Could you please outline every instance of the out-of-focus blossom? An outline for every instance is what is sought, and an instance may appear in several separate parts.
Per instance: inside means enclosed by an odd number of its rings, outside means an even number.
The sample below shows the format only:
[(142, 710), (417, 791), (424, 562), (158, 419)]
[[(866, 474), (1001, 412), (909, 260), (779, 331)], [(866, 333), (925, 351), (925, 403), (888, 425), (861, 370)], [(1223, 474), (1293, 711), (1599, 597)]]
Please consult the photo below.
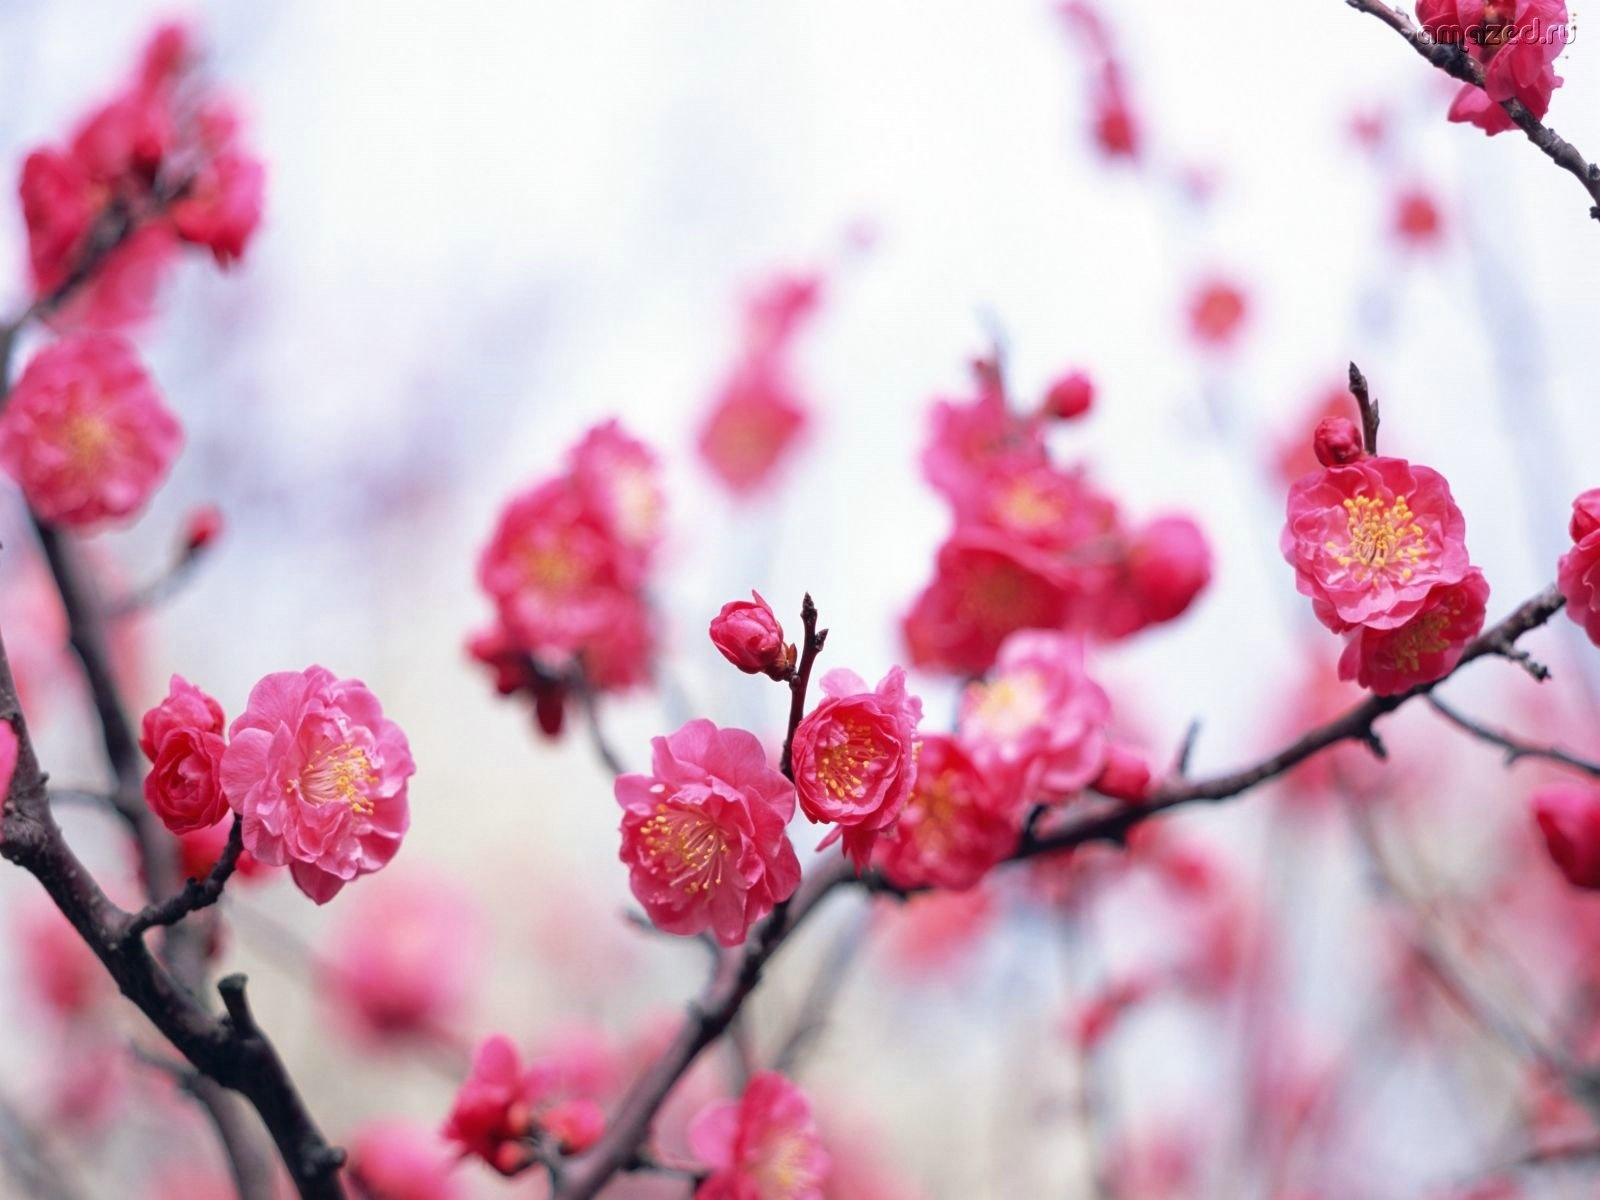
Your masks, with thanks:
[(998, 790), (954, 739), (936, 734), (922, 738), (918, 752), (914, 787), (892, 833), (877, 842), (874, 861), (892, 883), (901, 888), (938, 887), (959, 891), (973, 887), (1017, 846), (1023, 805), (1019, 795)]
[(855, 672), (839, 669), (828, 672), (820, 682), (825, 698), (798, 724), (792, 743), (793, 774), (801, 808), (809, 820), (836, 826), (820, 845), (826, 846), (842, 836), (844, 853), (861, 871), (868, 865), (877, 836), (892, 828), (906, 805), (916, 774), (917, 727), (923, 713), (920, 699), (906, 693), (904, 669), (895, 666), (873, 690)]
[(1043, 413), (1052, 419), (1066, 421), (1075, 420), (1087, 414), (1093, 405), (1096, 391), (1093, 381), (1086, 372), (1079, 370), (1064, 374), (1050, 386), (1044, 399)]
[(534, 1128), (527, 1078), (514, 1044), (501, 1034), (486, 1039), (476, 1051), (470, 1072), (457, 1092), (451, 1111), (441, 1131), (444, 1138), (458, 1146), (462, 1154), (476, 1157), (506, 1176), (517, 1174), (534, 1162), (534, 1152), (529, 1140)]
[(1092, 141), (1106, 160), (1138, 160), (1142, 145), (1141, 127), (1129, 98), (1122, 64), (1113, 44), (1107, 24), (1098, 10), (1084, 0), (1066, 0), (1058, 8), (1084, 59), (1087, 72)]
[(169, 695), (161, 704), (145, 713), (141, 723), (140, 746), (153, 765), (143, 784), (146, 802), (171, 832), (182, 835), (215, 826), (228, 813), (228, 803), (221, 786), (220, 771), (226, 745), (223, 735), (225, 720), (219, 703), (180, 676), (173, 675), (169, 687)]
[(1398, 695), (1417, 685), (1441, 680), (1456, 667), (1472, 639), (1480, 632), (1484, 624), (1489, 587), (1482, 572), (1473, 567), (1459, 583), (1439, 585), (1430, 591), (1421, 609), (1404, 624), (1388, 630), (1361, 625), (1350, 632), (1339, 665), (1340, 678), (1355, 681), (1379, 695)]
[(942, 890), (913, 895), (909, 899), (880, 907), (874, 918), (888, 964), (910, 975), (935, 975), (963, 961), (993, 927), (1000, 914), (995, 899), (987, 887), (977, 887), (961, 892)]
[(830, 1160), (820, 1141), (807, 1096), (781, 1073), (769, 1071), (753, 1076), (739, 1101), (719, 1103), (703, 1111), (693, 1122), (689, 1137), (694, 1155), (712, 1171), (695, 1192), (695, 1200), (823, 1200), (822, 1186), (829, 1172)]
[(1563, 83), (1552, 65), (1564, 50), (1570, 35), (1566, 0), (1420, 0), (1417, 19), (1436, 42), (1460, 46), (1483, 67), (1484, 85), (1464, 84), (1450, 108), (1449, 120), (1473, 124), (1491, 136), (1517, 127), (1501, 105), (1508, 100), (1519, 100), (1537, 119), (1546, 116), (1554, 90)]
[(1122, 744), (1112, 743), (1107, 746), (1104, 765), (1090, 785), (1100, 794), (1132, 804), (1140, 804), (1148, 798), (1153, 782), (1153, 773), (1148, 759), (1143, 755)]
[(1558, 585), (1565, 600), (1567, 615), (1583, 628), (1592, 642), (1600, 646), (1600, 489), (1590, 489), (1574, 500), (1569, 529), (1574, 545), (1558, 562)]
[(1195, 287), (1189, 298), (1187, 311), (1189, 332), (1199, 346), (1211, 350), (1227, 350), (1237, 343), (1249, 314), (1249, 299), (1242, 287), (1228, 279), (1219, 277), (1204, 280)]
[(1600, 788), (1575, 782), (1547, 786), (1536, 793), (1532, 800), (1533, 815), (1552, 859), (1572, 886), (1589, 889), (1600, 889)]
[(1324, 418), (1316, 427), (1313, 438), (1313, 449), (1317, 462), (1324, 467), (1333, 467), (1348, 464), (1365, 456), (1363, 433), (1353, 420), (1342, 416)]
[(369, 1123), (358, 1130), (350, 1140), (347, 1175), (361, 1195), (372, 1200), (456, 1200), (463, 1194), (451, 1155), (436, 1132), (401, 1120), (388, 1119)]
[(1085, 671), (1083, 641), (1073, 635), (1026, 630), (1011, 636), (1002, 647), (989, 679), (970, 685), (962, 701), (959, 737), (981, 769), (1017, 792), (1024, 803), (1061, 801), (1092, 782), (1104, 768), (1107, 750), (1106, 726), (1110, 713), (1109, 698)]
[(73, 526), (89, 526), (130, 517), (142, 509), (167, 473), (183, 439), (181, 426), (167, 409), (129, 342), (112, 335), (81, 335), (64, 338), (34, 355), (18, 380), (0, 418), (0, 465), (18, 482), (31, 507), (45, 521)]
[(622, 774), (614, 786), (622, 811), (620, 859), (629, 867), (631, 890), (656, 926), (667, 932), (689, 936), (709, 929), (723, 946), (742, 944), (751, 926), (793, 893), (802, 876), (798, 859), (785, 831), (795, 807), (795, 789), (770, 763), (757, 737), (743, 730), (718, 728), (711, 721), (697, 718), (670, 736), (652, 739), (652, 775)]
[(234, 721), (222, 767), (222, 782), (230, 807), (243, 817), (243, 846), (262, 863), (289, 866), (296, 885), (317, 904), (328, 902), (347, 882), (385, 866), (394, 856), (409, 825), (408, 782), (416, 770), (405, 734), (384, 715), (378, 699), (359, 680), (339, 679), (320, 665), (302, 671), (268, 674), (252, 689), (244, 712)]
[(752, 592), (753, 601), (733, 601), (724, 605), (710, 624), (709, 635), (719, 652), (732, 664), (747, 674), (764, 673), (778, 680), (785, 679), (795, 666), (795, 647), (785, 643), (782, 628), (769, 604), (757, 592)]
[(1393, 232), (1402, 244), (1414, 249), (1426, 249), (1437, 245), (1443, 239), (1444, 221), (1438, 205), (1431, 192), (1419, 187), (1410, 187), (1399, 192), (1394, 199), (1392, 223)]
[(1465, 541), (1465, 522), (1442, 475), (1400, 459), (1374, 456), (1306, 476), (1290, 487), (1287, 522), (1279, 543), (1285, 557), (1295, 569), (1297, 590), (1312, 599), (1317, 618), (1336, 633), (1359, 624), (1386, 630), (1405, 624), (1423, 609), (1434, 587), (1461, 583), (1470, 567)]

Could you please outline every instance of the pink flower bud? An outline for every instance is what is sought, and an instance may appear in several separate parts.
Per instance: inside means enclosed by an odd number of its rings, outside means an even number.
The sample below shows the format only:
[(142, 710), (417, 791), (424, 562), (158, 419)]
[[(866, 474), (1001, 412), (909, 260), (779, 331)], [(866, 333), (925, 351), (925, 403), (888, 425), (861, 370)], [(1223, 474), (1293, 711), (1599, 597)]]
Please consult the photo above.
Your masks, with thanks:
[(795, 648), (784, 643), (782, 628), (769, 604), (757, 592), (752, 592), (754, 602), (738, 601), (726, 603), (710, 624), (709, 635), (715, 646), (728, 661), (745, 673), (765, 673), (775, 679), (785, 679), (795, 664)]
[(1050, 388), (1045, 397), (1043, 408), (1044, 415), (1059, 420), (1072, 420), (1083, 416), (1090, 410), (1095, 396), (1094, 383), (1084, 371), (1074, 371), (1058, 379)]
[(1585, 491), (1573, 501), (1573, 511), (1569, 529), (1573, 542), (1580, 542), (1590, 534), (1600, 528), (1600, 488)]
[(603, 1110), (596, 1101), (586, 1098), (576, 1098), (552, 1105), (540, 1115), (539, 1123), (554, 1139), (563, 1154), (579, 1154), (592, 1147), (604, 1133), (605, 1123)]
[(1600, 889), (1600, 789), (1580, 784), (1561, 784), (1543, 788), (1532, 799), (1533, 815), (1544, 837), (1550, 856), (1573, 887)]
[(1364, 445), (1362, 432), (1353, 421), (1344, 417), (1329, 417), (1319, 422), (1314, 434), (1314, 448), (1317, 459), (1324, 467), (1332, 467), (1356, 461), (1364, 456)]
[(172, 676), (168, 698), (144, 715), (139, 744), (154, 766), (144, 782), (146, 803), (171, 832), (181, 835), (216, 826), (229, 811), (221, 783), (220, 772), (225, 749), (223, 712), (215, 700), (179, 676)]
[(183, 543), (186, 554), (195, 554), (209, 547), (223, 532), (224, 520), (221, 510), (215, 505), (208, 504), (194, 508), (187, 516), (184, 528)]
[(1150, 521), (1134, 538), (1128, 562), (1131, 583), (1143, 607), (1148, 624), (1169, 621), (1184, 613), (1211, 580), (1211, 557), (1208, 543), (1197, 525), (1185, 516), (1165, 516)]
[(1143, 803), (1151, 792), (1152, 772), (1144, 756), (1124, 746), (1112, 744), (1107, 749), (1104, 768), (1091, 786), (1102, 795), (1131, 804)]

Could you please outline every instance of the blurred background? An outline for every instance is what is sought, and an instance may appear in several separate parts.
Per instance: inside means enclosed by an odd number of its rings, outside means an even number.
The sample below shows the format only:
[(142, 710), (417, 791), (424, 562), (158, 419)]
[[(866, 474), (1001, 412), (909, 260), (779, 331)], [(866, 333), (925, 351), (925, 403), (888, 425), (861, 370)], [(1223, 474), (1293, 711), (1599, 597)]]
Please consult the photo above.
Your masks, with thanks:
[[(208, 4), (7, 2), (0, 10), (0, 162), (15, 165), (117, 85), (159, 19), (192, 19), (269, 170), (265, 224), (238, 267), (178, 270), (138, 344), (189, 436), (171, 480), (137, 527), (93, 539), (103, 572), (130, 585), (159, 574), (187, 510), (217, 503), (228, 531), (191, 583), (123, 636), (130, 695), (141, 712), (179, 671), (237, 711), (261, 674), (318, 663), (367, 681), (412, 740), (414, 825), (396, 865), (319, 911), (281, 879), (227, 897), (223, 968), (248, 970), (260, 1011), (333, 1138), (378, 1117), (441, 1121), (475, 1040), (499, 1030), (532, 1048), (586, 1025), (627, 1046), (680, 1009), (704, 974), (701, 949), (633, 929), (609, 780), (578, 723), (553, 742), (492, 690), (463, 647), (492, 611), (475, 584), (475, 562), (508, 495), (554, 473), (585, 429), (613, 415), (661, 456), (670, 531), (655, 580), (666, 685), (607, 702), (606, 733), (627, 765), (692, 714), (781, 739), (787, 697), (726, 667), (704, 635), (718, 606), (757, 587), (789, 621), (809, 590), (832, 631), (825, 658), (874, 680), (906, 656), (898, 629), (950, 520), (917, 468), (932, 399), (970, 394), (968, 361), (1000, 341), (1014, 393), (1030, 405), (1064, 369), (1087, 369), (1099, 388), (1093, 415), (1051, 435), (1136, 517), (1185, 511), (1212, 541), (1214, 582), (1185, 618), (1099, 652), (1093, 667), (1159, 762), (1198, 718), (1197, 773), (1246, 762), (1310, 723), (1336, 653), (1276, 552), (1286, 484), (1277, 460), (1304, 439), (1354, 358), (1383, 402), (1385, 448), (1435, 466), (1451, 481), (1498, 618), (1553, 579), (1572, 495), (1597, 482), (1592, 300), (1600, 242), (1574, 184), (1515, 134), (1492, 139), (1443, 119), (1453, 88), (1378, 23), (1333, 0), (1276, 5), (1125, 0), (1104, 10), (1143, 137), (1136, 161), (1108, 156), (1094, 138), (1084, 41), (1046, 0), (775, 4)], [(1390, 1005), (1396, 957), (1369, 863), (1323, 778), (1173, 819), (1188, 852), (1227, 879), (1225, 912), (1197, 933), (1192, 906), (1135, 886), (999, 877), (975, 899), (906, 906), (837, 897), (751, 1005), (750, 1037), (772, 1048), (804, 1013), (809, 987), (847, 958), (827, 1020), (797, 1072), (838, 1146), (882, 1180), (839, 1185), (839, 1197), (1095, 1196), (1167, 1196), (1449, 1196), (1529, 1148), (1543, 1100), (1519, 1055), (1419, 985), (1432, 1033), (1413, 1046)], [(1544, 776), (1409, 710), (1385, 730), (1394, 761), (1375, 790), (1427, 910), (1473, 917), (1447, 930), (1498, 1007), (1543, 1026), (1579, 982), (1568, 924), (1589, 915), (1534, 845), (1525, 799)], [(92, 1196), (181, 1195), (162, 1171), (219, 1165), (198, 1121), (174, 1100), (171, 1127), (127, 1106), (146, 1084), (131, 1061), (59, 1093), (76, 1034), (40, 1005), (22, 939), (6, 959), (0, 1089), (49, 1135)], [(352, 1031), (316, 979), (382, 892), (460, 896), (480, 982), (436, 1043), (395, 1047)], [(743, 298), (778, 272), (817, 272), (824, 297), (792, 354), (809, 421), (802, 445), (755, 497), (732, 499), (696, 456), (695, 434), (740, 346)], [(1445, 692), (1471, 712), (1593, 749), (1595, 652), (1565, 620), (1529, 640), (1558, 675), (1543, 691), (1506, 663), (1475, 666)], [(1208, 993), (1191, 979), (1136, 1007), (1104, 1046), (1081, 1050), (1082, 1009), (1160, 959), (1234, 931), (1251, 982)], [(57, 785), (102, 784), (93, 729), (67, 663), (34, 702), (41, 750)], [(1600, 84), (1579, 11), (1550, 122), (1594, 153)], [(108, 875), (126, 870), (114, 825), (87, 810), (65, 817), (70, 838)], [(1222, 338), (1196, 336), (1190, 308), (1214, 279), (1238, 288), (1245, 312)], [(14, 203), (0, 230), (0, 295), (26, 305), (26, 241)], [(1531, 1195), (1597, 1195), (1570, 1163), (1517, 1181)], [(947, 728), (957, 692), (950, 680), (918, 678), (932, 728)], [(24, 924), (41, 897), (14, 872), (0, 879), (0, 908)], [(534, 1179), (506, 1183), (463, 1168), (462, 1195), (538, 1195)], [(37, 591), (4, 579), (0, 606), (9, 645)], [(1397, 226), (1411, 193), (1426, 197), (1435, 221)], [(97, 1015), (101, 1048), (126, 1042), (125, 1019)], [(59, 652), (45, 615), (35, 645), (46, 664)], [(38, 571), (23, 545), (7, 572)]]

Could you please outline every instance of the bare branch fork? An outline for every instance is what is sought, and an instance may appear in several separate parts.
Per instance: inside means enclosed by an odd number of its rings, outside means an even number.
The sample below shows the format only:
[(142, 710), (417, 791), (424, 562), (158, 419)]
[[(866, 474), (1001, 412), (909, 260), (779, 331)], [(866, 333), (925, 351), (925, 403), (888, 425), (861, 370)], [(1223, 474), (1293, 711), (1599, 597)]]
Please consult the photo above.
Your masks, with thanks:
[[(1482, 88), (1484, 84), (1483, 68), (1461, 46), (1437, 43), (1407, 16), (1382, 0), (1344, 0), (1351, 8), (1379, 19), (1403, 37), (1414, 50), (1436, 68), (1463, 82)], [(1592, 200), (1590, 216), (1600, 221), (1600, 165), (1589, 162), (1577, 148), (1546, 125), (1517, 99), (1501, 101), (1501, 107), (1530, 141), (1555, 163), (1578, 179)]]

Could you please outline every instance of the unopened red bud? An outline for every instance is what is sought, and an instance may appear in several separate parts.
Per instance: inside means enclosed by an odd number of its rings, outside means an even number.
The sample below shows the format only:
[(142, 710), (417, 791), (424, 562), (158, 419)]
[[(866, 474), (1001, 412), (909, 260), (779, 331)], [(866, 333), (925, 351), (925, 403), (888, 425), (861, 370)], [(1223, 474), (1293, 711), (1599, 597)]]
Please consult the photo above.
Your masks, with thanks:
[(1317, 459), (1325, 468), (1351, 463), (1363, 457), (1364, 451), (1362, 433), (1353, 421), (1344, 417), (1329, 417), (1320, 422), (1314, 433), (1314, 448)]
[(1574, 542), (1580, 542), (1590, 534), (1600, 528), (1600, 487), (1586, 491), (1574, 499), (1569, 531)]
[(555, 1140), (562, 1153), (570, 1155), (582, 1153), (598, 1142), (605, 1129), (604, 1113), (595, 1101), (584, 1099), (576, 1099), (551, 1106), (540, 1116), (540, 1124)]
[(715, 646), (728, 661), (746, 673), (765, 673), (775, 679), (787, 678), (795, 663), (795, 647), (785, 643), (781, 626), (770, 606), (758, 593), (752, 592), (754, 601), (736, 601), (725, 604), (710, 624), (709, 635)]
[(1072, 420), (1084, 416), (1090, 409), (1096, 394), (1093, 382), (1087, 374), (1081, 371), (1074, 371), (1058, 379), (1048, 390), (1043, 407), (1044, 415), (1059, 420)]
[(192, 510), (187, 517), (184, 528), (184, 548), (187, 553), (194, 554), (210, 546), (221, 534), (224, 528), (224, 519), (220, 509), (213, 505), (203, 505)]
[(1549, 855), (1572, 886), (1588, 889), (1600, 889), (1600, 790), (1578, 783), (1551, 785), (1535, 794), (1532, 801), (1533, 816), (1544, 838)]
[(1093, 789), (1105, 796), (1132, 804), (1138, 804), (1147, 799), (1151, 791), (1152, 773), (1148, 763), (1143, 756), (1128, 748), (1113, 744), (1108, 748), (1104, 769), (1092, 785)]

